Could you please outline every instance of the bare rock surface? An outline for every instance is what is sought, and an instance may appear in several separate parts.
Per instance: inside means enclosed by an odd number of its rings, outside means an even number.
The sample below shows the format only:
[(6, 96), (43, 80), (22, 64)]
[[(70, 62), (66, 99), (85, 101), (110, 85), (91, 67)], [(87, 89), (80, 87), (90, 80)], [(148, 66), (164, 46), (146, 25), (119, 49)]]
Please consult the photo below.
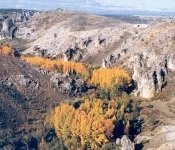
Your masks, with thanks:
[[(83, 59), (88, 58), (97, 54), (101, 53), (105, 54), (108, 51), (113, 51), (118, 42), (123, 41), (129, 37), (129, 34), (133, 33), (137, 30), (143, 30), (142, 28), (138, 29), (132, 25), (119, 20), (111, 19), (106, 17), (100, 16), (91, 15), (83, 13), (78, 12), (59, 10), (54, 11), (46, 12), (39, 12), (34, 15), (26, 24), (21, 24), (16, 34), (16, 37), (29, 41), (28, 46), (24, 54), (37, 54), (34, 50), (36, 46), (41, 49), (46, 49), (49, 56), (52, 57), (56, 57), (65, 53), (68, 49), (72, 49), (77, 50), (81, 53), (83, 53)], [(101, 56), (105, 58), (105, 55)], [(98, 59), (101, 60), (101, 58)]]
[(16, 35), (16, 30), (20, 29), (18, 27), (18, 26), (23, 23), (24, 23), (30, 19), (31, 17), (32, 16), (33, 16), (35, 12), (33, 11), (22, 10), (18, 12), (14, 12), (8, 13), (5, 15), (4, 16), (0, 14), (0, 17), (2, 17), (0, 20), (0, 40), (7, 39), (11, 40), (16, 36), (15, 33)]
[(117, 139), (116, 142), (116, 143), (119, 148), (119, 150), (134, 150), (135, 148), (133, 141), (132, 143), (131, 141), (125, 134), (121, 139)]
[(50, 80), (52, 84), (52, 86), (56, 88), (59, 91), (66, 94), (73, 95), (81, 94), (87, 91), (88, 89), (88, 88), (85, 82), (81, 79), (76, 77), (72, 77), (66, 74), (56, 73), (58, 74), (53, 75)]
[[(158, 130), (156, 134), (150, 139), (151, 143), (155, 145), (154, 146), (157, 148), (152, 147), (154, 148), (148, 148), (148, 150), (171, 150), (175, 149), (175, 126), (173, 125), (165, 125), (167, 126), (158, 127), (160, 128), (156, 130)], [(157, 147), (155, 146), (160, 145)]]
[(174, 62), (174, 40), (175, 26), (175, 22), (168, 22), (164, 23), (159, 23), (154, 25), (147, 28), (143, 31), (136, 35), (136, 34), (127, 39), (126, 41), (105, 59), (103, 61), (102, 65), (104, 66), (105, 61), (107, 67), (113, 66), (119, 64), (127, 67), (132, 69), (133, 73), (133, 78), (137, 83), (137, 90), (136, 95), (140, 96), (144, 98), (152, 98), (156, 92), (160, 92), (165, 85), (168, 77), (168, 71), (174, 71), (175, 67)]
[(12, 39), (14, 36), (14, 32), (16, 28), (15, 23), (14, 25), (13, 20), (8, 18), (9, 19), (6, 19), (3, 21), (1, 33), (1, 38), (4, 39)]

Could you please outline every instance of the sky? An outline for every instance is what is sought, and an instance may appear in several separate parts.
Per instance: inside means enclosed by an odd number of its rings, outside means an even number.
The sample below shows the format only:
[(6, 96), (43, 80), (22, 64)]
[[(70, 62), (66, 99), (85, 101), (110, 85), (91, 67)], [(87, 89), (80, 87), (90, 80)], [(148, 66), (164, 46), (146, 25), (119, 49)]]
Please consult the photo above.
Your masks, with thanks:
[(45, 10), (50, 9), (63, 8), (73, 10), (77, 10), (94, 13), (102, 13), (107, 14), (113, 12), (122, 10), (135, 11), (150, 11), (165, 12), (163, 11), (170, 12), (174, 12), (175, 10), (175, 0), (1, 0), (0, 4), (0, 8), (17, 8), (30, 9)]

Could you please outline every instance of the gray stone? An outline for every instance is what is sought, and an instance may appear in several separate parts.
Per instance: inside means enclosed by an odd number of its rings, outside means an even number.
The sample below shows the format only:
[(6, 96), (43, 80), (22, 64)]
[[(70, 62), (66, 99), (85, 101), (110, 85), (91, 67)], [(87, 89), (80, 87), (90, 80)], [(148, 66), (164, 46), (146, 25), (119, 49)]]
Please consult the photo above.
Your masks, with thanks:
[(54, 75), (53, 75), (50, 80), (53, 87), (57, 89), (59, 91), (66, 94), (76, 95), (77, 94), (81, 94), (87, 91), (88, 89), (88, 88), (83, 80), (79, 78), (73, 77), (70, 76), (70, 75), (58, 73)]
[(125, 134), (121, 139), (117, 139), (116, 142), (116, 143), (120, 150), (135, 150), (135, 146), (133, 142), (131, 142), (131, 141)]
[(14, 24), (12, 19), (8, 18), (7, 19), (3, 21), (3, 27), (2, 25), (1, 35), (2, 39), (12, 39), (14, 37), (14, 33), (16, 29), (16, 28), (15, 24)]
[(71, 48), (70, 48), (66, 50), (63, 55), (64, 56), (64, 60), (67, 61), (72, 60), (77, 62), (81, 60), (82, 58), (82, 52), (79, 50)]
[(15, 75), (17, 76), (12, 76), (5, 81), (6, 84), (10, 86), (13, 86), (14, 85), (19, 88), (24, 87), (22, 86), (33, 89), (38, 89), (40, 85), (39, 86), (39, 82), (33, 79), (32, 77), (23, 75)]
[(168, 58), (168, 62), (167, 63), (168, 69), (173, 70), (171, 71), (175, 71), (175, 55), (173, 54), (171, 54)]

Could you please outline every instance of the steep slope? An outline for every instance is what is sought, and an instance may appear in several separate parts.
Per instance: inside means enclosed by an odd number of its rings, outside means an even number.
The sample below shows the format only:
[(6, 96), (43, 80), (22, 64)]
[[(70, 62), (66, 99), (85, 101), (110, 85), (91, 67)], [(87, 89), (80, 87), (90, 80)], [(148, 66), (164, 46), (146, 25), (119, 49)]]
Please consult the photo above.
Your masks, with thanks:
[(175, 71), (174, 64), (174, 44), (175, 22), (165, 22), (163, 23), (158, 23), (153, 26), (149, 27), (140, 33), (132, 36), (125, 42), (119, 47), (103, 61), (103, 66), (108, 67), (112, 66), (117, 64), (125, 66), (133, 70), (133, 79), (137, 82), (138, 86), (138, 95), (140, 92), (140, 96), (147, 98), (154, 97), (155, 87), (158, 88), (155, 90), (161, 90), (165, 83), (165, 77), (168, 77), (168, 71)]
[(1, 116), (0, 121), (0, 132), (5, 134), (10, 129), (14, 132), (17, 137), (25, 133), (29, 134), (31, 133), (36, 134), (34, 133), (42, 131), (44, 118), (48, 112), (62, 100), (68, 100), (69, 98), (55, 91), (50, 85), (50, 79), (49, 75), (40, 73), (40, 71), (21, 61), (17, 59), (9, 57), (0, 56), (0, 62), (1, 60), (0, 67), (1, 71), (0, 72), (0, 112)]
[(121, 45), (121, 42), (125, 41), (130, 35), (140, 31), (144, 30), (144, 28), (139, 28), (135, 26), (125, 22), (101, 16), (96, 16), (78, 12), (60, 11), (56, 11), (44, 12), (37, 13), (25, 24), (21, 24), (17, 32), (17, 37), (31, 42), (26, 46), (28, 47), (24, 52), (24, 54), (37, 54), (37, 50), (45, 50), (47, 56), (52, 57), (60, 57), (65, 53), (67, 49), (71, 48), (78, 51), (82, 55), (82, 59), (88, 61), (88, 57), (96, 55), (100, 53), (101, 54), (97, 61), (95, 59), (94, 61), (99, 64), (101, 63), (107, 51), (115, 51), (116, 47)]

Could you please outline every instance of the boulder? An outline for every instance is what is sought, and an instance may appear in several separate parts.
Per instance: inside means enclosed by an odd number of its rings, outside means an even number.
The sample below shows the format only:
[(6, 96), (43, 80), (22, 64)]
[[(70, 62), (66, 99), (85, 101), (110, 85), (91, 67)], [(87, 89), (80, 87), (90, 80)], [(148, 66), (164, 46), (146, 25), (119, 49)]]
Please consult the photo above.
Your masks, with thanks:
[(116, 141), (116, 143), (120, 150), (135, 150), (135, 146), (133, 142), (125, 135), (120, 139), (118, 138)]

